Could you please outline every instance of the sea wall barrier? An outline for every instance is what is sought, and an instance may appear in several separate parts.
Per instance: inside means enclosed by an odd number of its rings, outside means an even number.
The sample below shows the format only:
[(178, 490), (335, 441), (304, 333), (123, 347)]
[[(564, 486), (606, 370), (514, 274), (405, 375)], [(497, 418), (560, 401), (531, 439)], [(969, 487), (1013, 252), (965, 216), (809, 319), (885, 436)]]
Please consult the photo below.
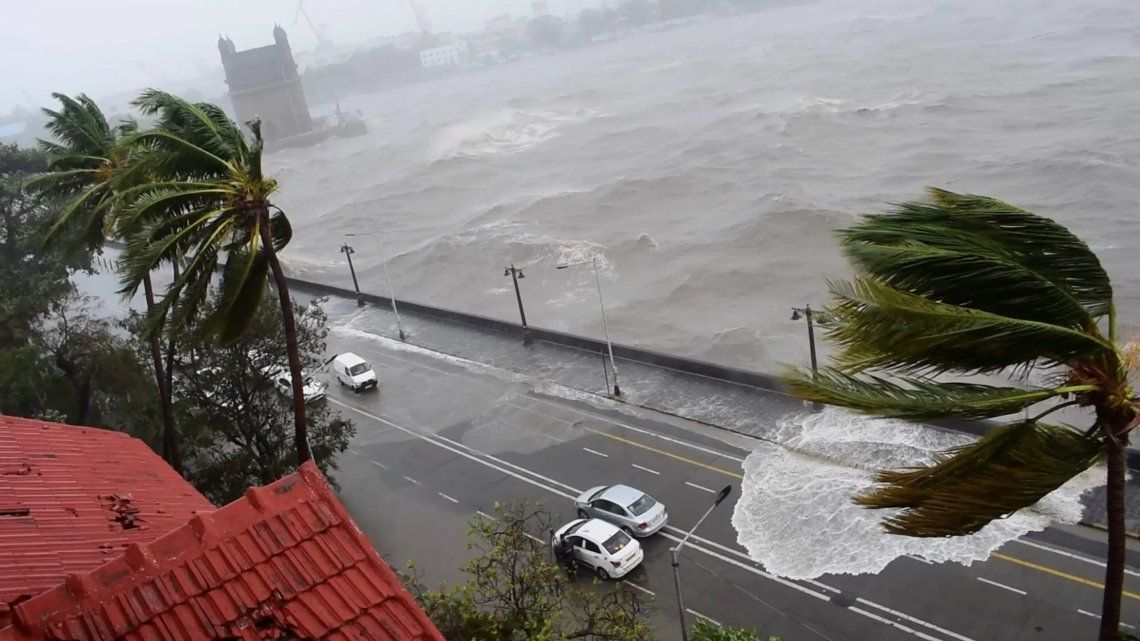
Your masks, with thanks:
[[(524, 327), (520, 324), (495, 318), (398, 299), (397, 304), (401, 313), (410, 313), (498, 332), (518, 338), (521, 342), (528, 333), (532, 339), (596, 353), (604, 353), (607, 347), (604, 341), (559, 331), (530, 326)], [(761, 392), (787, 394), (779, 380), (770, 374), (728, 366), (617, 343), (612, 343), (615, 357), (754, 388)], [(392, 305), (389, 297), (363, 292), (358, 295), (354, 290), (328, 284), (287, 277), (290, 287), (309, 294), (326, 295), (359, 300), (374, 306), (388, 308)], [(947, 420), (930, 422), (934, 426), (980, 436), (997, 424), (989, 421)], [(1128, 468), (1140, 471), (1140, 451), (1130, 449), (1128, 453)], [(748, 436), (753, 435), (710, 423), (714, 427), (725, 429)], [(649, 409), (673, 413), (666, 409), (650, 406)]]

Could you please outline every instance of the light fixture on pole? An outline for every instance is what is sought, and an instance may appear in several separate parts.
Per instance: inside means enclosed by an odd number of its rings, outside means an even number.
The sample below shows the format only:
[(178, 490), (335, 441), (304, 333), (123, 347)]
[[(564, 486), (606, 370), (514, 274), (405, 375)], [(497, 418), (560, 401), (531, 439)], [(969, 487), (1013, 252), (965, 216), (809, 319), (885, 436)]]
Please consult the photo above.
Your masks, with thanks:
[(728, 485), (721, 489), (714, 500), (714, 502), (692, 528), (688, 531), (675, 548), (670, 549), (676, 597), (682, 636), (682, 641), (689, 641), (688, 630), (685, 623), (685, 608), (683, 604), (678, 558), (678, 554), (689, 538), (718, 505), (731, 493), (732, 486)]
[(340, 248), (340, 252), (345, 254), (352, 279), (358, 305), (362, 306), (364, 304), (364, 300), (359, 288), (358, 282), (351, 256), (355, 251), (352, 247), (347, 244), (343, 244)]
[(608, 328), (608, 322), (606, 314), (600, 281), (599, 270), (596, 255), (591, 260), (568, 264), (558, 265), (556, 269), (565, 269), (571, 267), (587, 264), (592, 264), (594, 271), (597, 290), (598, 291), (604, 330), (609, 357), (614, 379), (613, 390), (614, 397), (621, 397), (621, 392), (618, 381), (618, 371)]
[(518, 281), (526, 276), (521, 269), (515, 267), (512, 262), (508, 267), (504, 268), (504, 276), (511, 276), (518, 305), (523, 332), (523, 341), (524, 345), (530, 345), (532, 341), (530, 331), (528, 327)]
[(814, 335), (814, 315), (816, 312), (808, 305), (802, 308), (796, 307), (792, 307), (793, 313), (790, 320), (795, 321), (805, 317), (808, 331), (811, 365), (813, 373), (817, 371), (817, 362), (816, 349)]
[(379, 234), (375, 233), (345, 233), (346, 237), (364, 236), (366, 235), (371, 236), (375, 239), (389, 291), (389, 297), (391, 305), (396, 321), (400, 340), (406, 340), (406, 335), (403, 329), (401, 320), (398, 309), (393, 283), (388, 268)]

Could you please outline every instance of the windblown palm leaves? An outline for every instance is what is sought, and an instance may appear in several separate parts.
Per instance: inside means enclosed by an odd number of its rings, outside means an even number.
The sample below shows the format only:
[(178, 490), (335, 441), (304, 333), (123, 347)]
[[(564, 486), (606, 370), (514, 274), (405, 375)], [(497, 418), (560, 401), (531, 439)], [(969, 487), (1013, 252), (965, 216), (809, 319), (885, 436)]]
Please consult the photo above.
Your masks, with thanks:
[[(1042, 415), (997, 428), (977, 443), (945, 453), (935, 465), (877, 475), (878, 486), (855, 501), (871, 508), (902, 508), (886, 518), (885, 528), (892, 533), (926, 537), (968, 534), (1030, 505), (1104, 457), (1109, 439), (1125, 439), (1137, 412), (1114, 338), (1112, 287), (1098, 259), (1084, 243), (1059, 224), (995, 199), (931, 190), (931, 203), (905, 203), (887, 214), (870, 216), (841, 233), (841, 247), (858, 273), (852, 282), (833, 282), (827, 336), (841, 347), (834, 366), (816, 373), (795, 370), (785, 380), (801, 397), (873, 414), (910, 419), (966, 418), (978, 419), (1008, 416), (1048, 400), (1097, 407), (1096, 424), (1086, 431), (1039, 422)], [(1031, 367), (1058, 368), (1057, 386), (1039, 388), (939, 381), (940, 374), (1011, 373)], [(1104, 319), (1108, 336), (1099, 328)]]
[(234, 340), (246, 330), (264, 296), (268, 275), (268, 253), (263, 251), (263, 227), (268, 229), (274, 251), (284, 248), (291, 236), (291, 228), (285, 216), (270, 204), (269, 197), (277, 189), (276, 181), (264, 177), (261, 168), (262, 143), (258, 125), (253, 126), (253, 144), (249, 143), (235, 124), (214, 104), (193, 104), (161, 91), (148, 91), (135, 103), (146, 114), (160, 116), (157, 125), (134, 136), (131, 142), (143, 150), (129, 171), (148, 174), (156, 178), (124, 193), (129, 203), (121, 223), (134, 231), (125, 254), (124, 292), (136, 291), (143, 273), (184, 256), (180, 277), (170, 286), (155, 315), (157, 321), (172, 313), (170, 321), (181, 326), (197, 313), (207, 296), (212, 277), (221, 263), (225, 263), (221, 291), (224, 300), (207, 324), (225, 342)]
[(205, 320), (205, 326), (224, 343), (232, 342), (248, 329), (263, 298), (271, 270), (281, 303), (289, 368), (292, 377), (298, 463), (310, 460), (303, 387), (296, 328), (286, 281), (276, 254), (290, 241), (292, 231), (286, 216), (269, 201), (278, 184), (263, 174), (260, 123), (250, 123), (251, 142), (216, 105), (189, 102), (154, 89), (143, 94), (135, 103), (145, 114), (159, 117), (153, 128), (133, 135), (128, 142), (138, 150), (123, 179), (138, 186), (122, 192), (126, 206), (117, 223), (130, 230), (123, 271), (123, 292), (134, 293), (148, 272), (161, 264), (177, 261), (181, 269), (152, 314), (150, 332), (165, 321), (180, 327), (199, 315), (217, 271), (223, 265), (219, 305)]
[(50, 159), (49, 172), (39, 176), (31, 182), (30, 187), (39, 193), (68, 203), (48, 232), (48, 241), (55, 240), (65, 230), (74, 229), (80, 231), (82, 240), (89, 249), (100, 249), (105, 241), (108, 224), (115, 202), (115, 185), (117, 174), (127, 162), (131, 148), (121, 144), (121, 139), (136, 130), (135, 122), (127, 121), (115, 126), (110, 125), (98, 105), (82, 93), (75, 98), (56, 93), (52, 96), (60, 102), (59, 110), (43, 110), (48, 117), (47, 128), (56, 142), (41, 141), (40, 145)]

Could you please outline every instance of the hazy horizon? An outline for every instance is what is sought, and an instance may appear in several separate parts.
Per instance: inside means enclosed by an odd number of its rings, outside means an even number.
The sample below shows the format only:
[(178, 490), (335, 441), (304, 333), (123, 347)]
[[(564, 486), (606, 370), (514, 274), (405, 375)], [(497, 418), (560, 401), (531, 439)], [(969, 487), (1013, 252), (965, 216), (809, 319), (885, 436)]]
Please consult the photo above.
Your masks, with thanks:
[[(50, 3), (27, 2), (4, 8), (0, 15), (0, 60), (4, 61), (4, 77), (0, 87), (0, 114), (7, 114), (18, 106), (28, 109), (49, 106), (51, 92), (84, 93), (96, 98), (144, 86), (161, 86), (190, 79), (220, 67), (216, 45), (218, 35), (228, 35), (240, 50), (271, 43), (273, 24), (284, 26), (296, 51), (310, 49), (316, 44), (315, 34), (298, 12), (296, 0), (235, 2), (224, 0), (172, 0), (159, 7), (146, 0), (110, 0), (96, 4), (78, 0), (58, 0)], [(325, 27), (336, 45), (356, 43), (374, 37), (394, 35), (416, 29), (415, 16), (407, 0), (304, 0), (304, 8), (313, 21)], [(504, 13), (529, 16), (531, 0), (416, 0), (428, 17), (434, 32), (477, 30), (488, 19)], [(596, 3), (592, 0), (547, 0), (550, 11), (562, 15)]]

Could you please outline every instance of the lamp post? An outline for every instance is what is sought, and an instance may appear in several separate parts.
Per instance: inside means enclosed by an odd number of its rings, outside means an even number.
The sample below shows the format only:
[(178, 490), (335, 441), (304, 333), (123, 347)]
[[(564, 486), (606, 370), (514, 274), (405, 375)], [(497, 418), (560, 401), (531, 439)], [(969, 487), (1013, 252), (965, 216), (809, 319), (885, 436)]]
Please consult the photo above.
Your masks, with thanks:
[(528, 327), (518, 281), (526, 276), (521, 269), (515, 267), (512, 262), (508, 267), (504, 268), (504, 276), (511, 276), (520, 314), (521, 324), (524, 330), (523, 339), (524, 345), (529, 345), (532, 341), (530, 331)]
[(406, 335), (403, 329), (398, 309), (393, 283), (388, 268), (379, 234), (373, 233), (346, 233), (345, 237), (351, 237), (369, 235), (375, 239), (389, 291), (389, 297), (391, 305), (396, 321), (400, 340), (406, 340)]
[(351, 256), (355, 251), (352, 247), (344, 243), (340, 248), (341, 253), (345, 253), (356, 294), (358, 305), (363, 305), (364, 301), (360, 291)]
[(685, 621), (685, 609), (683, 603), (678, 558), (678, 554), (688, 539), (711, 513), (731, 492), (732, 486), (727, 484), (717, 495), (714, 502), (692, 528), (688, 531), (675, 548), (670, 549), (672, 567), (679, 618), (682, 634), (682, 641), (689, 641), (689, 636)]
[(814, 374), (817, 370), (817, 360), (814, 336), (814, 323), (813, 316), (815, 312), (808, 304), (804, 308), (792, 307), (793, 312), (791, 320), (795, 321), (805, 317), (808, 331), (811, 365)]
[(598, 265), (596, 256), (589, 261), (584, 261), (570, 264), (558, 265), (556, 269), (564, 269), (589, 263), (593, 265), (597, 290), (598, 291), (604, 330), (611, 367), (614, 375), (613, 394), (616, 397), (621, 397), (621, 392), (618, 381), (618, 371), (612, 348), (612, 343), (610, 337), (602, 292)]

